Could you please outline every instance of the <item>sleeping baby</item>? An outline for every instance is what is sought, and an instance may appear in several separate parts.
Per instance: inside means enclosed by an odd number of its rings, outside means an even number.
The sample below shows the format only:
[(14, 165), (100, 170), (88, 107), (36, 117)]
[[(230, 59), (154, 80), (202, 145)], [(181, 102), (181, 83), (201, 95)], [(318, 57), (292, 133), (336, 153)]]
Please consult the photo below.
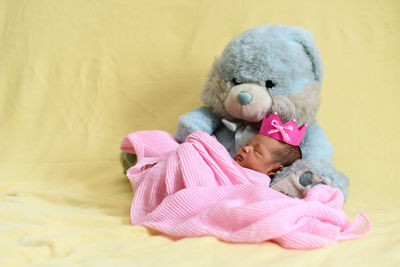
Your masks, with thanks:
[(299, 147), (290, 145), (261, 134), (258, 134), (250, 140), (247, 144), (239, 149), (236, 153), (234, 159), (240, 166), (260, 172), (268, 175), (272, 179), (278, 171), (279, 171), (284, 167), (289, 166), (297, 160), (302, 158), (301, 152)]

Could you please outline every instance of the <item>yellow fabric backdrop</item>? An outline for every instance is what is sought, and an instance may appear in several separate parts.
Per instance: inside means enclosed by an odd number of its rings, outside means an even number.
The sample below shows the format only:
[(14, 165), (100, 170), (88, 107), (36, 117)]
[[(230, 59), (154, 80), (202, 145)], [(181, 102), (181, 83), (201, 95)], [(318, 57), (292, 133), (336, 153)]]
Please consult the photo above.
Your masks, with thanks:
[[(290, 1), (286, 0), (240, 1), (186, 1), (182, 0), (154, 1), (103, 0), (93, 1), (69, 0), (2, 0), (0, 7), (0, 266), (21, 266), (28, 263), (43, 266), (178, 266), (264, 266), (275, 264), (282, 266), (341, 266), (347, 264), (354, 266), (398, 266), (400, 262), (399, 156), (400, 152), (400, 87), (400, 1), (375, 1)], [(201, 104), (199, 94), (207, 72), (216, 56), (220, 55), (227, 42), (246, 29), (261, 24), (300, 25), (312, 31), (324, 61), (324, 77), (321, 108), (318, 117), (335, 149), (335, 166), (348, 175), (350, 182), (349, 197), (344, 209), (352, 219), (361, 208), (365, 210), (372, 223), (372, 232), (365, 238), (340, 243), (328, 248), (312, 251), (285, 250), (274, 244), (227, 244), (210, 237), (175, 240), (143, 228), (130, 225), (129, 214), (133, 192), (119, 165), (119, 144), (125, 134), (133, 131), (160, 129), (175, 133), (178, 116)]]

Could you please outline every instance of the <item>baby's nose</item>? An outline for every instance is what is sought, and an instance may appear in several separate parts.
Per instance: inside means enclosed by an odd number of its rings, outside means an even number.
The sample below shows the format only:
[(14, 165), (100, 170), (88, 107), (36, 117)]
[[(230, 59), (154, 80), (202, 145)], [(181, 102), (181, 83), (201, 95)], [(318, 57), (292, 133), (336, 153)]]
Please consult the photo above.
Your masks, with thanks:
[(243, 149), (244, 152), (247, 153), (250, 151), (250, 147), (248, 146), (244, 146)]

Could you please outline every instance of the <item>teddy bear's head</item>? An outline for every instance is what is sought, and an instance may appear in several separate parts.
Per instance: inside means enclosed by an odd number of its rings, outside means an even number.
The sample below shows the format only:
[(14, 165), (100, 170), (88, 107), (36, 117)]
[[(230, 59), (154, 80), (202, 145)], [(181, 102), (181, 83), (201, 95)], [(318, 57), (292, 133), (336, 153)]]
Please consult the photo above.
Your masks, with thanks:
[(246, 31), (231, 41), (224, 50), (220, 58), (215, 61), (201, 95), (203, 102), (207, 105), (218, 115), (229, 120), (242, 120), (250, 122), (260, 122), (266, 113), (277, 112), (283, 121), (295, 119), (300, 123), (312, 123), (319, 106), (319, 95), (322, 76), (322, 63), (311, 33), (302, 28), (290, 26), (272, 25), (262, 25)]

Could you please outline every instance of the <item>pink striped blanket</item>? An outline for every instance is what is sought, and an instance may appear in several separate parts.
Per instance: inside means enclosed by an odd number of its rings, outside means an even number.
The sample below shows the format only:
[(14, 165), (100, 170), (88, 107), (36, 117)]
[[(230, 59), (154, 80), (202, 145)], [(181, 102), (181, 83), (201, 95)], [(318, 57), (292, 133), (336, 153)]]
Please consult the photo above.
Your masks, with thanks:
[(239, 166), (220, 143), (214, 137), (202, 132), (194, 132), (180, 145), (173, 136), (163, 131), (144, 131), (128, 134), (121, 143), (121, 149), (127, 152), (137, 154), (138, 160), (137, 164), (128, 170), (127, 175), (134, 190), (134, 197), (131, 209), (131, 220), (133, 224), (145, 226), (173, 236), (184, 237), (213, 236), (228, 242), (257, 243), (269, 240), (277, 243), (285, 248), (310, 249), (328, 246), (340, 240), (358, 238), (370, 232), (370, 223), (362, 210), (351, 224), (342, 207), (344, 198), (340, 190), (323, 185), (314, 186), (304, 199), (291, 198), (269, 187), (270, 178), (264, 174)]

